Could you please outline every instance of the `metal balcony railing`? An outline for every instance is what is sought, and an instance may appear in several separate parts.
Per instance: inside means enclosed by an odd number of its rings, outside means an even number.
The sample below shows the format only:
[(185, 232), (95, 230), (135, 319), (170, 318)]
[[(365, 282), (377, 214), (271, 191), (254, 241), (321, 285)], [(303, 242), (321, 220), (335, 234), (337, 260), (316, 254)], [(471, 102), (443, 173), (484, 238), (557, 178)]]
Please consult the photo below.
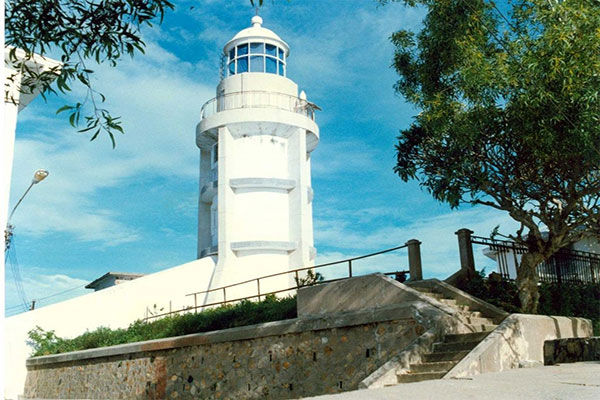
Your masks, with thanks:
[(315, 104), (297, 97), (281, 93), (268, 92), (264, 91), (244, 91), (242, 92), (228, 93), (212, 99), (205, 103), (201, 109), (201, 120), (222, 111), (247, 108), (270, 108), (294, 112), (305, 116), (314, 121), (315, 117), (315, 110), (320, 109)]

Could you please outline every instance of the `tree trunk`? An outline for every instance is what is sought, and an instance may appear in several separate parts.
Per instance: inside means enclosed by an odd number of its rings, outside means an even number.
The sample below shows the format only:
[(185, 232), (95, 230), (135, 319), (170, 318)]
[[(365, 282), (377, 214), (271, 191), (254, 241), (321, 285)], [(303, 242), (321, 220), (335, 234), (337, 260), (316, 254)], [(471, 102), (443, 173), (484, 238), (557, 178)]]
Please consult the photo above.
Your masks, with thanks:
[(539, 291), (537, 286), (539, 279), (537, 272), (537, 267), (543, 260), (543, 256), (538, 253), (527, 253), (522, 256), (517, 273), (517, 285), (519, 292), (519, 297), (521, 304), (521, 311), (524, 313), (533, 314), (537, 313), (537, 309), (539, 301)]

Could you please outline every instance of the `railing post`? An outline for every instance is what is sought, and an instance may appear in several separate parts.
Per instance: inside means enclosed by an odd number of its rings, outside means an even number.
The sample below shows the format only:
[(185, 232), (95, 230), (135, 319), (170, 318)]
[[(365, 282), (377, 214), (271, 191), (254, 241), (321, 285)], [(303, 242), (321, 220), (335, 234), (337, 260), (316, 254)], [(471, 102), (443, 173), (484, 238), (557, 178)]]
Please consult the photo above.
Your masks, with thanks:
[(257, 278), (257, 286), (258, 300), (260, 303), (260, 296), (261, 298), (260, 291), (260, 278)]
[(350, 259), (348, 262), (349, 274), (349, 278), (353, 277), (352, 276), (352, 262)]
[(471, 236), (474, 233), (470, 229), (463, 228), (454, 233), (458, 236), (459, 252), (460, 258), (461, 270), (466, 277), (472, 277), (475, 273), (475, 266)]
[(226, 304), (226, 289), (227, 288), (223, 287), (223, 292), (224, 298), (223, 303)]
[(421, 259), (420, 246), (421, 242), (416, 239), (412, 239), (406, 242), (406, 246), (408, 247), (408, 254), (410, 281), (418, 281), (423, 279), (422, 270), (422, 264)]

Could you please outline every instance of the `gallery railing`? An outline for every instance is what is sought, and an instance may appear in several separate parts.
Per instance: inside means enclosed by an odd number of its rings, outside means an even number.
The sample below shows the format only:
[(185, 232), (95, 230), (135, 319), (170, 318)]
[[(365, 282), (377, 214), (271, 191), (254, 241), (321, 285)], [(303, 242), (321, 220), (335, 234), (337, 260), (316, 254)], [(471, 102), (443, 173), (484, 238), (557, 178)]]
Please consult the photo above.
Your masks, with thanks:
[(224, 94), (210, 100), (203, 105), (201, 109), (201, 120), (222, 111), (247, 108), (266, 108), (277, 109), (294, 112), (305, 116), (313, 120), (315, 119), (315, 112), (318, 108), (316, 105), (303, 99), (283, 93), (278, 93), (263, 91), (244, 91)]
[[(355, 275), (354, 264), (356, 261), (392, 252), (409, 247), (411, 244), (411, 240), (403, 245), (369, 254), (333, 262), (316, 265), (264, 276), (213, 289), (186, 294), (186, 296), (193, 297), (194, 305), (173, 311), (169, 305), (169, 312), (159, 313), (152, 314), (147, 307), (145, 321), (156, 318), (164, 317), (168, 315), (189, 312), (196, 312), (200, 309), (216, 307), (230, 303), (234, 303), (246, 300), (260, 300), (266, 296), (295, 291), (301, 287), (337, 281), (350, 278), (361, 275)], [(328, 279), (320, 281), (308, 278), (303, 273), (310, 271), (314, 273), (321, 269), (335, 265), (345, 265), (343, 271), (344, 275), (334, 279)], [(284, 275), (292, 276), (296, 284), (292, 286), (270, 291), (261, 291), (261, 283), (270, 278)], [(232, 297), (228, 298), (228, 294), (243, 285), (247, 285), (255, 282), (256, 294), (242, 297)], [(385, 275), (391, 276), (395, 279), (402, 281), (406, 280), (406, 275), (410, 274), (409, 270), (400, 270), (402, 271), (386, 272)], [(222, 300), (216, 301), (204, 302), (211, 295), (221, 296), (222, 293)], [(414, 265), (415, 261), (408, 259), (409, 263)], [(420, 263), (420, 253), (419, 255), (419, 265)]]
[[(537, 270), (540, 282), (555, 283), (559, 284), (566, 283), (600, 283), (600, 254), (566, 249), (561, 249), (547, 260), (538, 265)], [(523, 246), (511, 241), (493, 239), (475, 236), (470, 236), (470, 244), (476, 244), (486, 246), (491, 255), (495, 257), (498, 267), (498, 271), (503, 279), (510, 279), (515, 277), (514, 274), (510, 274), (510, 269), (516, 270), (523, 254), (527, 253), (527, 249)]]

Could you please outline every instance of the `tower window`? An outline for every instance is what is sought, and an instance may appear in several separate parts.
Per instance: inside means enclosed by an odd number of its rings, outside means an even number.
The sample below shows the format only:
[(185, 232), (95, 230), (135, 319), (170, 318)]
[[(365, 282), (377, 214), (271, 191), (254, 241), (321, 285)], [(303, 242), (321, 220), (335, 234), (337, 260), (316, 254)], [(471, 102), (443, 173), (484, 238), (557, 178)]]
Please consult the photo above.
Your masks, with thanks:
[(262, 56), (252, 56), (251, 59), (250, 72), (264, 72), (264, 57)]
[(229, 50), (228, 55), (228, 66), (227, 70), (228, 76), (248, 72), (258, 72), (276, 74), (286, 76), (285, 59), (285, 53), (283, 49), (273, 44), (262, 42), (249, 42), (237, 46)]
[(241, 57), (237, 59), (237, 72), (235, 73), (241, 73), (248, 72), (248, 57)]
[(250, 46), (250, 50), (251, 54), (264, 54), (264, 43), (251, 43)]
[(218, 159), (218, 143), (216, 143), (212, 146), (211, 157), (211, 165), (213, 168), (217, 165)]
[(266, 64), (266, 72), (276, 74), (277, 72), (277, 60), (271, 57), (267, 57), (265, 58)]
[(266, 54), (269, 55), (276, 57), (277, 55), (277, 47), (273, 45), (269, 44), (266, 44)]
[(248, 54), (248, 45), (246, 44), (242, 44), (244, 45), (239, 45), (237, 48), (237, 55), (239, 56)]

